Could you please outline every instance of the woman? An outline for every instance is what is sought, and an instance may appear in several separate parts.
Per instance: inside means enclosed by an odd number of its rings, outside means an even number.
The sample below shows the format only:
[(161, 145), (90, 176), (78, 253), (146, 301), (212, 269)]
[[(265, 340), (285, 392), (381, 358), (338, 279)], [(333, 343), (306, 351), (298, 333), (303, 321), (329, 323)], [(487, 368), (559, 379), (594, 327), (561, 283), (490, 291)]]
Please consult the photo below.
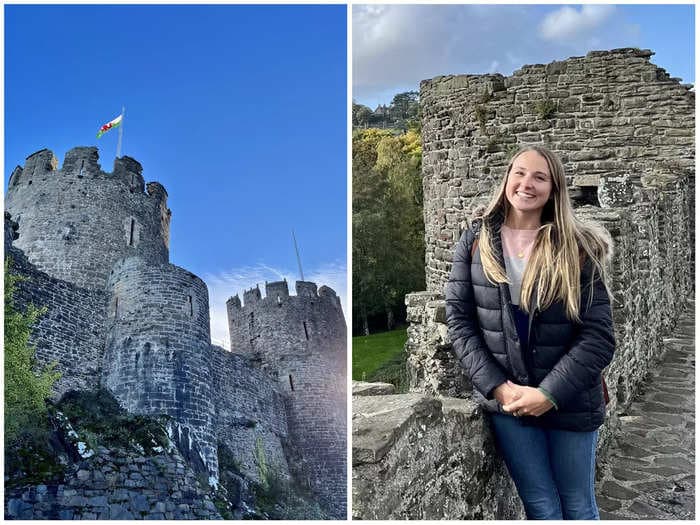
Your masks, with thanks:
[(561, 162), (550, 150), (532, 145), (516, 152), (490, 204), (462, 235), (455, 252), (451, 274), (446, 289), (447, 319), (455, 354), (474, 386), (475, 396), (488, 412), (497, 442), (530, 519), (599, 519), (594, 490), (595, 452), (599, 426), (604, 422), (605, 406), (601, 371), (610, 363), (615, 345), (609, 292), (606, 286), (606, 263), (613, 249), (610, 237), (602, 228), (580, 222), (574, 217)]

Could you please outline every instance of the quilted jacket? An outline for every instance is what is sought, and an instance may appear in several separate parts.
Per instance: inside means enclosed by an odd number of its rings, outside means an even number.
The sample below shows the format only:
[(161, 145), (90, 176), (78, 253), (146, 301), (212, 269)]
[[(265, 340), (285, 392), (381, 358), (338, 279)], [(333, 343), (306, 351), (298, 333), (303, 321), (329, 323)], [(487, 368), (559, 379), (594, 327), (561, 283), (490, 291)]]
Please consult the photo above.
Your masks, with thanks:
[[(510, 304), (510, 291), (507, 283), (496, 285), (488, 282), (482, 267), (478, 244), (472, 260), (471, 250), (474, 240), (479, 234), (481, 222), (476, 220), (462, 235), (454, 253), (452, 268), (445, 292), (447, 321), (454, 352), (474, 388), (475, 397), (487, 411), (501, 411), (501, 406), (493, 397), (493, 390), (508, 379), (517, 384), (541, 387), (553, 396), (558, 405), (539, 417), (527, 416), (520, 418), (526, 423), (543, 427), (579, 431), (593, 431), (604, 422), (605, 406), (601, 377), (602, 370), (611, 362), (615, 346), (610, 302), (604, 285), (598, 276), (594, 284), (590, 303), (592, 263), (586, 259), (581, 269), (580, 323), (570, 321), (566, 316), (564, 304), (560, 301), (543, 310), (531, 308), (528, 348), (522, 348), (516, 329)], [(504, 266), (500, 230), (501, 220), (497, 218), (492, 229), (495, 233), (492, 241), (498, 260)]]

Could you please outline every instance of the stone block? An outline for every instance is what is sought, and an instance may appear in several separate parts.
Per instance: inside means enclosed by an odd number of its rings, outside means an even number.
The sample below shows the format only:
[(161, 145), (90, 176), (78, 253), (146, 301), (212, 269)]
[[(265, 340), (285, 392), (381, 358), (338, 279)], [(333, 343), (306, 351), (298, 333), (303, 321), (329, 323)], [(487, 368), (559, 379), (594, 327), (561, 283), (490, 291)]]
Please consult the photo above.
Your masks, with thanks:
[(365, 396), (388, 395), (394, 394), (396, 388), (393, 384), (377, 382), (373, 383), (358, 381), (352, 381), (352, 396)]

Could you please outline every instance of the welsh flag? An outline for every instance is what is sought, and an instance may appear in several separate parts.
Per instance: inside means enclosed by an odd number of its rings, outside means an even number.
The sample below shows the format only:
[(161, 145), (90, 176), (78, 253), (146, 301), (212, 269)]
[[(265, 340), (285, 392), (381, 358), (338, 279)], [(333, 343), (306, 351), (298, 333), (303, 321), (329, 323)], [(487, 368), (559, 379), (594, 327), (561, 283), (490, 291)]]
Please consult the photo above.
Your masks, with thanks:
[(121, 124), (123, 115), (121, 114), (111, 121), (105, 124), (101, 127), (97, 133), (97, 138), (99, 138), (105, 133), (113, 128), (119, 127)]

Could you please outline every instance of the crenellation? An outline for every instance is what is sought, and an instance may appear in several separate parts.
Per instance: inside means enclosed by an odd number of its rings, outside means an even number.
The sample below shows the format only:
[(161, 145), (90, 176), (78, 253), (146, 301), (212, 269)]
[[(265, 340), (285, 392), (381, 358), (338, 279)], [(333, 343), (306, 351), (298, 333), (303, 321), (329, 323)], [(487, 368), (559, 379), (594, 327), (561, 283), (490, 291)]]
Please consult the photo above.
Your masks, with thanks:
[(286, 279), (282, 281), (272, 282), (268, 283), (266, 280), (265, 285), (265, 294), (267, 298), (270, 298), (274, 301), (280, 306), (289, 296), (289, 292), (288, 285)]
[(10, 176), (9, 182), (8, 183), (8, 187), (15, 186), (20, 183), (21, 178), (22, 180), (23, 168), (20, 166), (16, 166), (13, 170)]
[(236, 295), (229, 298), (226, 303), (227, 305), (227, 311), (229, 312), (229, 316), (232, 315), (232, 311), (235, 309), (238, 310), (242, 308), (241, 300), (240, 299), (238, 295)]
[(155, 182), (151, 190), (161, 198), (154, 200), (141, 191), (130, 192), (125, 174), (132, 173), (137, 186), (141, 185), (140, 164), (126, 156), (117, 160), (117, 166), (123, 176), (114, 176), (102, 172), (99, 167), (97, 147), (78, 147), (70, 150), (66, 155), (62, 169), (55, 173), (46, 171), (56, 161), (53, 153), (47, 149), (37, 152), (28, 158), (22, 171), (15, 170), (15, 182), (9, 186), (6, 197), (6, 208), (22, 225), (22, 232), (16, 244), (40, 270), (62, 280), (66, 280), (80, 286), (104, 288), (111, 267), (121, 257), (130, 254), (161, 262), (168, 260), (170, 212), (167, 206), (165, 189)]
[[(332, 289), (324, 286), (319, 291), (315, 282), (296, 281), (296, 295), (289, 295), (280, 303), (277, 298), (275, 283), (287, 291), (287, 282), (268, 283), (265, 297), (260, 299), (258, 287), (244, 293), (243, 307), (230, 299), (227, 304), (232, 353), (254, 357), (256, 365), (272, 378), (286, 398), (289, 436), (288, 443), (291, 450), (290, 473), (305, 484), (326, 503), (335, 515), (342, 516), (345, 512), (345, 484), (346, 466), (343, 456), (346, 445), (346, 326), (339, 299)], [(245, 294), (254, 293), (255, 301), (249, 301)]]
[(317, 286), (314, 282), (300, 281), (296, 281), (295, 285), (297, 294), (297, 296), (302, 297), (318, 297)]
[(53, 152), (47, 149), (42, 149), (27, 157), (25, 161), (24, 172), (27, 176), (27, 183), (35, 177), (42, 176), (57, 170), (58, 161), (54, 155)]
[(99, 155), (96, 147), (77, 147), (70, 149), (66, 154), (61, 169), (62, 175), (75, 176), (79, 178), (88, 177), (98, 177), (103, 173), (99, 161)]
[(157, 182), (149, 182), (146, 186), (147, 195), (152, 197), (158, 201), (167, 201), (167, 192), (164, 186)]
[(114, 167), (113, 176), (124, 180), (128, 184), (130, 192), (144, 193), (145, 189), (145, 181), (142, 175), (142, 167), (140, 163), (131, 157), (125, 156), (120, 158), (115, 159), (115, 163)]
[[(169, 226), (171, 217), (165, 188), (155, 181), (144, 185), (141, 164), (129, 157), (116, 158), (112, 175), (99, 170), (97, 148), (83, 147), (70, 150), (59, 173), (27, 180), (28, 169), (46, 172), (55, 160), (50, 150), (40, 150), (15, 170), (6, 198), (5, 251), (13, 260), (14, 270), (29, 278), (19, 284), (16, 298), (20, 308), (30, 303), (48, 307), (31, 338), (41, 365), (55, 361), (62, 376), (53, 393), (56, 400), (68, 391), (107, 387), (125, 409), (136, 414), (170, 416), (170, 435), (188, 466), (215, 485), (219, 482), (218, 453), (226, 448), (236, 459), (245, 483), (265, 483), (264, 469), (272, 469), (281, 480), (293, 478), (312, 489), (318, 502), (335, 517), (345, 518), (345, 322), (337, 295), (323, 286), (318, 295), (315, 283), (297, 282), (298, 295), (290, 296), (286, 280), (266, 283), (264, 299), (258, 286), (228, 299), (226, 306), (233, 334), (246, 335), (230, 352), (211, 345), (208, 289), (197, 275), (169, 263)], [(259, 465), (260, 446), (266, 463)]]
[(244, 306), (251, 305), (261, 301), (261, 293), (258, 285), (256, 283), (256, 287), (249, 290), (244, 291), (243, 298)]

